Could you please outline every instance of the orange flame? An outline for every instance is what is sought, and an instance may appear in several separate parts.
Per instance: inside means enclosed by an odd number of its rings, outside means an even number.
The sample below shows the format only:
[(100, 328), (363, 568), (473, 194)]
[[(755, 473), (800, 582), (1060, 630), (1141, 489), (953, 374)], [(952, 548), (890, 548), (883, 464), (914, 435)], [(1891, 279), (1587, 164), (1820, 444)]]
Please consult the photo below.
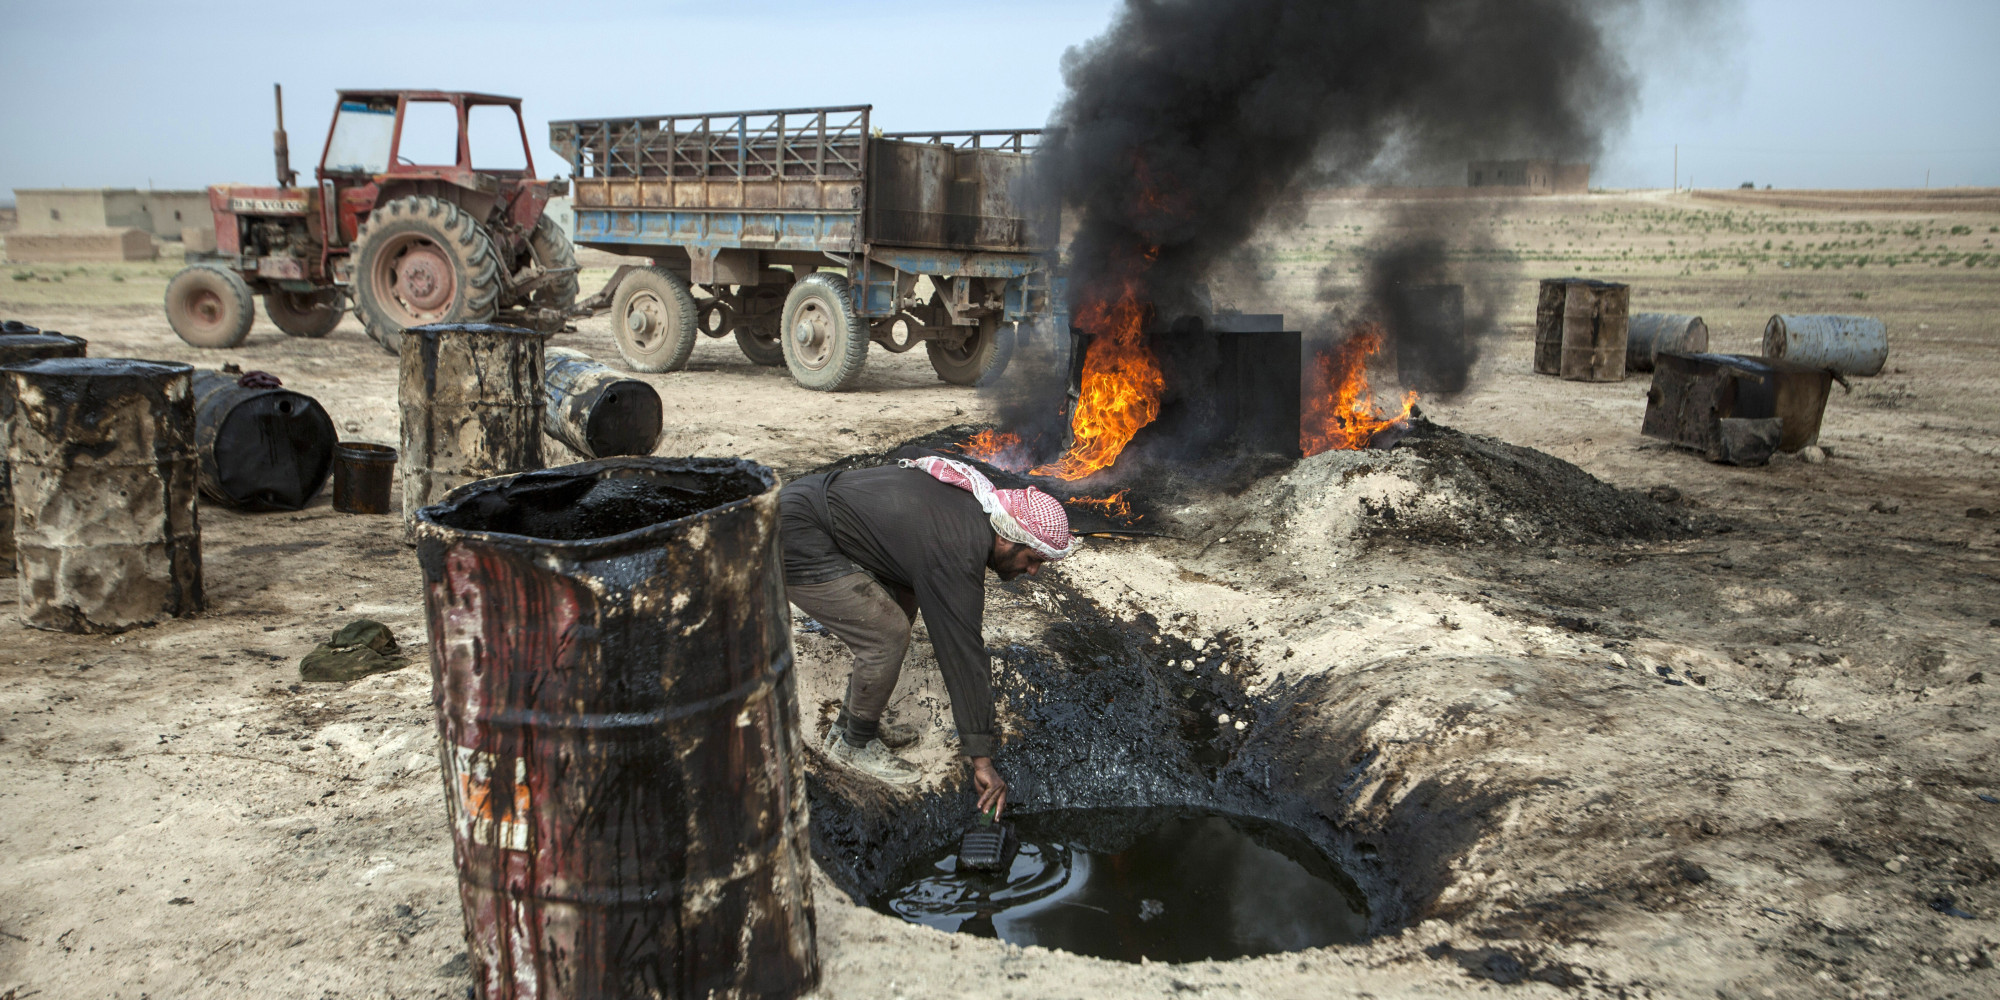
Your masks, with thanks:
[[(1158, 417), (1165, 376), (1144, 339), (1144, 327), (1150, 311), (1143, 295), (1140, 277), (1145, 267), (1135, 263), (1119, 283), (1119, 294), (1113, 299), (1096, 298), (1080, 311), (1077, 326), (1093, 335), (1088, 343), (1081, 378), (1080, 394), (1071, 416), (1071, 445), (1062, 458), (1034, 469), (1034, 473), (1075, 481), (1110, 466), (1137, 432)], [(1145, 254), (1148, 262), (1158, 254), (1157, 246)]]
[(1329, 450), (1353, 450), (1366, 448), (1376, 433), (1408, 420), (1418, 394), (1414, 391), (1405, 392), (1399, 412), (1386, 416), (1376, 404), (1366, 374), (1366, 360), (1379, 352), (1383, 340), (1379, 328), (1371, 323), (1357, 327), (1344, 341), (1318, 353), (1311, 372), (1301, 420), (1301, 448), (1308, 457)]
[(1005, 471), (1014, 472), (1024, 471), (1033, 465), (1033, 457), (1026, 448), (1021, 437), (1014, 433), (987, 429), (980, 431), (964, 442), (957, 445), (957, 450), (969, 457)]
[(1105, 497), (1075, 497), (1065, 502), (1070, 506), (1092, 510), (1107, 517), (1122, 518), (1130, 518), (1135, 521), (1142, 519), (1143, 515), (1137, 518), (1132, 517), (1133, 512), (1127, 499), (1130, 490), (1129, 486)]

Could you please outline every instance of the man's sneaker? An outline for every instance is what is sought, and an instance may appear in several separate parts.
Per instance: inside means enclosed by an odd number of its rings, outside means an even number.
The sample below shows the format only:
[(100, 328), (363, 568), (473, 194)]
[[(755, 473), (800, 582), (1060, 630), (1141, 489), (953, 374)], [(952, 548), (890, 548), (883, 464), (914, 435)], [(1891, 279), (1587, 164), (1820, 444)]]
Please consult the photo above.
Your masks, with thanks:
[(915, 765), (899, 757), (889, 750), (880, 739), (870, 740), (866, 746), (858, 748), (850, 745), (838, 726), (831, 728), (828, 755), (835, 761), (891, 784), (909, 784), (917, 782), (921, 776), (921, 770)]
[[(922, 731), (914, 725), (885, 718), (878, 725), (877, 738), (890, 749), (900, 749), (918, 742)], [(838, 717), (834, 728), (837, 731), (844, 728), (847, 717), (844, 713)]]

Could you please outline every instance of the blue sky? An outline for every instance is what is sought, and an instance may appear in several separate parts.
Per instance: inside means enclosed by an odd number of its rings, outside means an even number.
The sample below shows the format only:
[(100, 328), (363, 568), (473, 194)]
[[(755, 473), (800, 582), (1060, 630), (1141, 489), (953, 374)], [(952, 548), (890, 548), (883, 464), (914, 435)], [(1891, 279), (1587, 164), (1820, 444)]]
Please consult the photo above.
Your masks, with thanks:
[[(876, 124), (895, 130), (1039, 125), (1062, 94), (1059, 60), (1066, 49), (1103, 31), (1116, 4), (1100, 0), (987, 3), (744, 0), (736, 3), (484, 4), (350, 3), (335, 7), (111, 2), (7, 3), (1, 8), (0, 189), (49, 186), (197, 187), (221, 181), (269, 181), (272, 81), (285, 84), (294, 166), (306, 173), (317, 158), (336, 87), (405, 86), (494, 91), (524, 97), (541, 174), (560, 166), (545, 145), (547, 119), (872, 102)], [(1894, 4), (1850, 0), (1743, 0), (1735, 18), (1684, 32), (1663, 23), (1636, 23), (1621, 40), (1642, 77), (1643, 99), (1630, 128), (1609, 138), (1592, 183), (1613, 187), (1666, 187), (1679, 142), (1681, 179), (1701, 186), (1902, 187), (1957, 185), (2000, 185), (2000, 0), (1912, 0)]]

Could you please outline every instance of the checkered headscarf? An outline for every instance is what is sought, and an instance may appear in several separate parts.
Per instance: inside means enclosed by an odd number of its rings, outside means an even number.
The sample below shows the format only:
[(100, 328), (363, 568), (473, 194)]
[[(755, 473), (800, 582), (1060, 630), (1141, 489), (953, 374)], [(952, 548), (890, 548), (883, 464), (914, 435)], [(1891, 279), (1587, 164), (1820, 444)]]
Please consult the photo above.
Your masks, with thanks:
[(1071, 554), (1076, 548), (1076, 541), (1071, 535), (1066, 511), (1058, 500), (1039, 489), (999, 490), (979, 471), (963, 463), (942, 457), (926, 457), (898, 462), (903, 467), (920, 469), (942, 482), (972, 492), (986, 512), (996, 533), (1008, 541), (1027, 545), (1051, 561), (1059, 560)]

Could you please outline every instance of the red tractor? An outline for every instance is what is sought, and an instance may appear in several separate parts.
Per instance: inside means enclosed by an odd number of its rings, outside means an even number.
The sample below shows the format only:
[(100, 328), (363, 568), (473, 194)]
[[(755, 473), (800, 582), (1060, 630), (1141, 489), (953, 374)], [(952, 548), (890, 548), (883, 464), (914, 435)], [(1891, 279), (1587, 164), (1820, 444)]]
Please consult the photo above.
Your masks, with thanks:
[(577, 296), (577, 270), (571, 241), (543, 210), (551, 197), (567, 192), (567, 181), (536, 180), (518, 98), (459, 92), (342, 90), (312, 187), (298, 186), (289, 162), (280, 91), (275, 146), (279, 186), (219, 185), (209, 188), (216, 244), (212, 252), (189, 252), (189, 265), (168, 284), (165, 311), (176, 334), (195, 347), (226, 348), (243, 343), (253, 322), (252, 295), (262, 295), (267, 318), (288, 335), (315, 338), (329, 334), (349, 304), (372, 338), (394, 354), (404, 328), (431, 323), (495, 321), (559, 331)]

